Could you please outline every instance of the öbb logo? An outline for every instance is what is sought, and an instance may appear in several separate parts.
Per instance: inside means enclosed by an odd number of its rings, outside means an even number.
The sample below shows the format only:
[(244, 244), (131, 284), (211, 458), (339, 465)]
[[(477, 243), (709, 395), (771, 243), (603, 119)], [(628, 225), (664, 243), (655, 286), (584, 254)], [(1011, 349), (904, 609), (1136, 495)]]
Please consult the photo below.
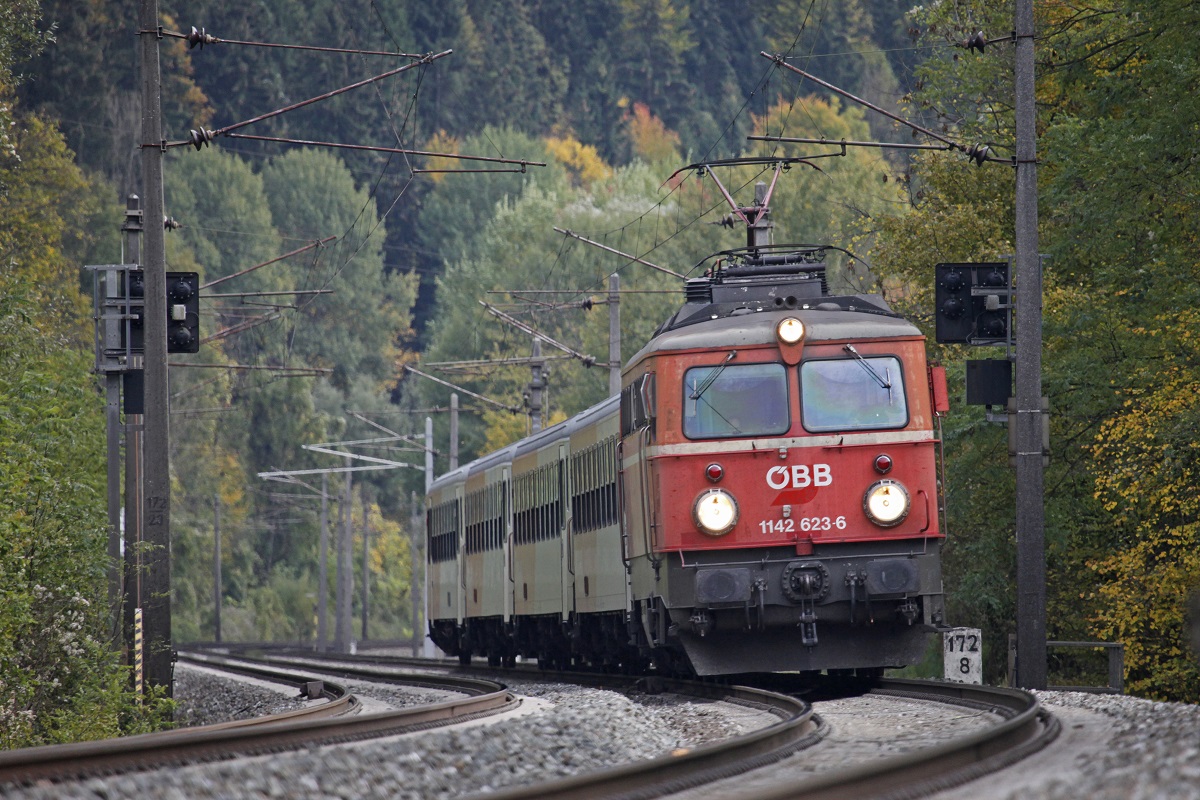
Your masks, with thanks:
[(815, 464), (810, 467), (809, 465), (779, 466), (769, 469), (766, 475), (767, 484), (773, 489), (780, 490), (787, 488), (800, 489), (812, 486), (819, 487), (831, 485), (832, 481), (831, 468), (829, 464)]

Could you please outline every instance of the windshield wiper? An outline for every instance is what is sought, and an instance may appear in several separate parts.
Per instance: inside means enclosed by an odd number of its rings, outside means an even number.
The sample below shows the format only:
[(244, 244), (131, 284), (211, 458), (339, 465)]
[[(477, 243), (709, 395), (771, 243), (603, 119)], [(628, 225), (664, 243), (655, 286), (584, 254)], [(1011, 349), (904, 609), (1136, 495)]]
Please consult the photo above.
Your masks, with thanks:
[(890, 391), (892, 387), (891, 382), (878, 374), (866, 359), (855, 349), (853, 345), (846, 344), (843, 349), (853, 355), (857, 361), (879, 385), (882, 389)]
[(723, 362), (712, 371), (688, 397), (692, 400), (699, 400), (703, 394), (715, 381), (723, 371), (729, 362), (735, 358), (737, 354), (737, 350), (733, 350), (728, 353)]

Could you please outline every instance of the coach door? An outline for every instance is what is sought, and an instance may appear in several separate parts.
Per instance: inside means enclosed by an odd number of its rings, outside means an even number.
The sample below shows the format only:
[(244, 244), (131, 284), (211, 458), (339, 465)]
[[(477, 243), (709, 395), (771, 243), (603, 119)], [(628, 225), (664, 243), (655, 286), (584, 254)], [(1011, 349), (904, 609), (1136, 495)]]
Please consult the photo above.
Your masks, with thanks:
[(562, 621), (568, 621), (575, 609), (574, 576), (574, 543), (571, 533), (573, 526), (572, 505), (571, 501), (572, 493), (569, 467), (569, 446), (568, 442), (560, 442), (558, 448), (558, 495), (562, 512), (559, 534), (561, 545), (561, 575)]
[(455, 488), (455, 503), (457, 511), (457, 517), (460, 522), (456, 534), (458, 542), (456, 563), (457, 569), (457, 589), (456, 616), (460, 628), (464, 622), (466, 605), (466, 529), (465, 508), (464, 499), (465, 485), (461, 484)]
[(504, 622), (510, 622), (514, 613), (514, 603), (515, 581), (513, 560), (514, 556), (514, 526), (513, 503), (512, 472), (511, 466), (505, 466), (502, 471), (503, 499), (503, 551), (504, 575), (503, 579), (504, 617)]

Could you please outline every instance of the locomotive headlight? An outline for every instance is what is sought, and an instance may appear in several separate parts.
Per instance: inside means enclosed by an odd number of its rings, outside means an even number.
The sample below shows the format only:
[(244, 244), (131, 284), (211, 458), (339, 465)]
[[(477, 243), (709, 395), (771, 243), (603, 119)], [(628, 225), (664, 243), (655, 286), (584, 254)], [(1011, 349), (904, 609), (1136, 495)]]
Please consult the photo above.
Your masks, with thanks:
[(708, 535), (719, 536), (729, 532), (737, 522), (739, 514), (737, 502), (732, 495), (721, 489), (710, 489), (698, 495), (693, 508), (693, 518), (700, 531)]
[(887, 479), (878, 481), (870, 486), (864, 496), (864, 510), (868, 518), (874, 523), (883, 527), (891, 527), (899, 524), (905, 519), (910, 507), (909, 495), (903, 485), (893, 480)]
[(793, 345), (799, 342), (803, 337), (805, 332), (803, 323), (798, 319), (793, 317), (789, 317), (782, 320), (778, 323), (776, 331), (778, 339), (784, 344)]

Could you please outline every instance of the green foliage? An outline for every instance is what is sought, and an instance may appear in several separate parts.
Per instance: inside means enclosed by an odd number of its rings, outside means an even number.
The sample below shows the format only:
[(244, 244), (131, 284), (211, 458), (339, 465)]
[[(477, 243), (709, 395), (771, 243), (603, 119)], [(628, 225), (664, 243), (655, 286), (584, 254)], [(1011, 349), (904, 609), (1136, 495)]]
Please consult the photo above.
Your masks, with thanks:
[(111, 612), (107, 605), (107, 529), (104, 508), (104, 407), (90, 372), (92, 360), (74, 266), (63, 260), (61, 229), (71, 190), (91, 192), (57, 134), (35, 118), (25, 120), (15, 140), (17, 156), (0, 165), (0, 251), (0, 352), (4, 352), (9, 378), (0, 383), (0, 609), (0, 748), (113, 736), (132, 726), (145, 726), (168, 708), (151, 701), (144, 717), (126, 688), (126, 674), (110, 644)]
[(298, 298), (301, 312), (290, 317), (285, 335), (291, 356), (313, 367), (334, 368), (333, 382), (344, 391), (352, 375), (372, 376), (381, 389), (392, 381), (398, 338), (407, 333), (410, 323), (409, 310), (415, 300), (415, 284), (412, 277), (384, 271), (382, 250), (386, 233), (369, 192), (357, 188), (343, 162), (324, 151), (295, 151), (272, 160), (263, 172), (263, 183), (274, 226), (290, 238), (313, 241), (332, 235), (340, 238), (312, 256), (290, 260), (290, 288), (332, 290), (332, 294)]
[[(25, 78), (20, 90), (22, 105), (55, 118), (81, 166), (117, 186), (121, 195), (141, 190), (136, 184), (140, 127), (139, 83), (136, 76), (138, 3), (134, 0), (40, 0), (41, 14), (37, 34), (45, 44), (38, 53), (26, 52), (19, 67)], [(164, 130), (176, 139), (191, 126), (212, 124), (208, 98), (193, 79), (187, 44), (179, 39), (163, 39), (161, 61)], [(182, 25), (165, 12), (161, 18), (165, 29), (175, 31)], [(18, 6), (34, 5), (32, 0), (19, 0)]]
[[(1059, 5), (1041, 8), (1039, 57), (1056, 68), (1039, 71), (1039, 176), (1043, 198), (1039, 249), (1052, 255), (1044, 267), (1044, 390), (1050, 397), (1052, 463), (1045, 477), (1049, 637), (1122, 641), (1126, 647), (1127, 689), (1143, 696), (1195, 702), (1198, 667), (1185, 646), (1184, 597), (1200, 580), (1193, 510), (1188, 505), (1194, 479), (1195, 397), (1200, 378), (1194, 340), (1196, 182), (1188, 165), (1195, 104), (1180, 101), (1177, 88), (1196, 79), (1195, 11), (1188, 5), (1116, 1), (1082, 17)], [(960, 156), (918, 158), (904, 179), (913, 212), (882, 221), (873, 264), (901, 308), (931, 323), (932, 265), (939, 261), (993, 259), (1013, 250), (1012, 179), (1007, 169), (967, 167)], [(947, 495), (952, 537), (945, 551), (951, 619), (988, 630), (990, 654), (1003, 653), (1003, 635), (1013, 630), (1013, 490), (1002, 433), (979, 423), (979, 409), (954, 410), (946, 421)], [(1003, 153), (1013, 151), (1011, 53), (991, 47), (981, 57), (942, 47), (919, 70), (924, 87), (911, 101), (925, 116), (953, 122), (948, 131), (961, 142), (986, 141)], [(924, 5), (912, 17), (929, 43), (962, 41), (969, 32), (1007, 30), (1011, 10), (984, 3)], [(962, 383), (957, 363), (968, 354), (960, 347), (933, 347), (933, 354), (951, 363), (952, 385)], [(1003, 670), (1000, 657), (989, 657), (986, 671), (995, 680)]]
[[(436, 263), (437, 268), (422, 276), (432, 295), (436, 274), (443, 265), (463, 258), (474, 249), (474, 241), (490, 220), (497, 204), (504, 198), (519, 195), (525, 185), (532, 181), (540, 185), (555, 186), (565, 181), (565, 171), (554, 161), (550, 167), (533, 169), (528, 173), (499, 173), (487, 175), (444, 175), (434, 182), (421, 201), (413, 236), (428, 263)], [(436, 149), (467, 154), (541, 161), (548, 161), (545, 142), (509, 128), (489, 127), (459, 141), (440, 137), (430, 144)], [(460, 166), (447, 163), (445, 167)]]
[[(278, 372), (247, 370), (221, 372), (176, 368), (171, 371), (173, 402), (172, 449), (174, 505), (174, 614), (178, 639), (210, 639), (214, 633), (213, 537), (217, 504), (221, 515), (224, 638), (296, 641), (314, 637), (319, 525), (314, 485), (269, 493), (257, 472), (336, 465), (329, 457), (310, 454), (300, 446), (337, 438), (365, 438), (347, 426), (347, 411), (372, 415), (386, 411), (400, 356), (399, 342), (409, 336), (416, 284), (413, 276), (385, 271), (382, 253), (386, 230), (371, 192), (356, 185), (344, 162), (329, 153), (307, 150), (285, 153), (254, 171), (245, 159), (216, 149), (180, 158), (168, 172), (167, 203), (186, 223), (170, 240), (169, 259), (173, 269), (195, 264), (207, 281), (230, 277), (210, 290), (214, 293), (320, 291), (325, 294), (213, 299), (202, 305), (202, 334), (210, 335), (271, 314), (272, 320), (207, 344), (191, 361), (270, 368), (316, 368), (330, 371), (322, 377), (280, 377)], [(376, 484), (389, 513), (396, 513), (399, 497), (395, 481), (382, 474), (363, 478)], [(408, 607), (390, 606), (382, 598), (374, 610), (380, 619), (408, 619)], [(333, 236), (337, 240), (277, 262), (280, 252)], [(268, 260), (274, 263), (234, 276)]]
[[(907, 8), (899, 9), (886, 3), (851, 0), (839, 3), (835, 14), (807, 0), (776, 0), (761, 6), (760, 14), (767, 44), (764, 50), (789, 57), (797, 66), (846, 91), (895, 112), (900, 88), (884, 42), (889, 38), (886, 26), (901, 19)], [(873, 137), (894, 141), (893, 124), (881, 115), (872, 114), (867, 120)], [(903, 47), (889, 52), (903, 52)], [(782, 135), (803, 135), (788, 132)]]

